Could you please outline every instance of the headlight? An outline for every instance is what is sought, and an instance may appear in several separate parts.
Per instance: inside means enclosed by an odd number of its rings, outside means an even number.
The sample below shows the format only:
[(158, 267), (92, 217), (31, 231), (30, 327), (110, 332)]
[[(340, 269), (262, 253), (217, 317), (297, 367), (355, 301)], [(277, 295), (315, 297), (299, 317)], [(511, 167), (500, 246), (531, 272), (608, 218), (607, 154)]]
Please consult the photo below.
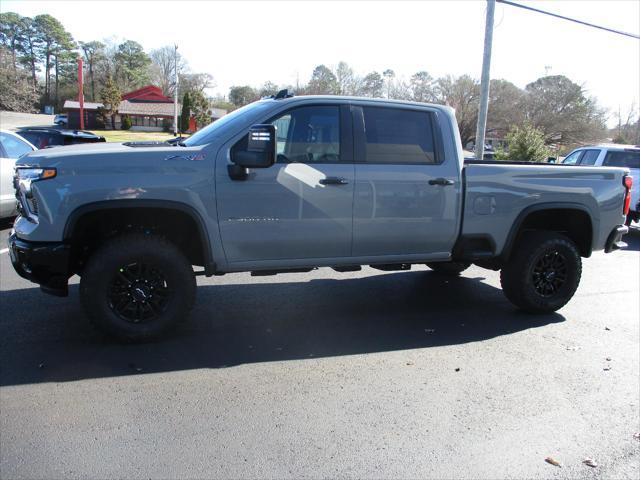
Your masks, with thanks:
[(52, 178), (56, 176), (56, 168), (17, 168), (16, 173), (18, 180), (27, 180), (34, 181), (48, 179)]
[(24, 193), (26, 198), (30, 198), (32, 193), (31, 188), (32, 182), (54, 178), (56, 175), (56, 168), (22, 168), (18, 167), (16, 170), (16, 174), (14, 178), (14, 186), (17, 191)]

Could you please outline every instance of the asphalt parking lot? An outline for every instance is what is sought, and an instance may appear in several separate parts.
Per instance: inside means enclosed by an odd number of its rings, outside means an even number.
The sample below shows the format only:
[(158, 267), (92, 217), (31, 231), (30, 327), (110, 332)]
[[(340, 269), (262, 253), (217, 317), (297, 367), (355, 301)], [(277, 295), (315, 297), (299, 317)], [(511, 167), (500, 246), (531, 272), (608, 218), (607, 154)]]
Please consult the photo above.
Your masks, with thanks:
[[(583, 279), (575, 298), (556, 315), (528, 316), (515, 311), (501, 294), (497, 273), (473, 267), (457, 279), (445, 280), (424, 267), (407, 272), (380, 272), (372, 269), (342, 274), (325, 268), (312, 273), (261, 277), (238, 274), (199, 280), (198, 300), (191, 320), (165, 341), (143, 345), (120, 345), (89, 327), (80, 310), (76, 284), (67, 298), (49, 297), (13, 273), (7, 253), (0, 253), (0, 478), (118, 477), (123, 478), (487, 478), (640, 478), (640, 441), (633, 436), (640, 431), (640, 230), (628, 235), (629, 249), (611, 254), (598, 253), (584, 261)], [(0, 249), (6, 248), (7, 226), (0, 233)], [(545, 457), (557, 459), (561, 468), (545, 463)], [(592, 468), (581, 463), (591, 457), (599, 466)]]

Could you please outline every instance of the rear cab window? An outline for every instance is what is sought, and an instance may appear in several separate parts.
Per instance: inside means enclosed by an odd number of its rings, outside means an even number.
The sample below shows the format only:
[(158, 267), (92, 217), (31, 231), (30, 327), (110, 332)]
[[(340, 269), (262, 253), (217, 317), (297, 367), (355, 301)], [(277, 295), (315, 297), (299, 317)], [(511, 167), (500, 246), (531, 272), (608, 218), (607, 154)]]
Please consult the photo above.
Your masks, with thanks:
[(433, 116), (430, 112), (386, 107), (372, 107), (364, 106), (363, 109), (365, 137), (365, 163), (428, 164), (438, 164), (442, 161), (436, 153), (434, 138), (434, 125)]
[(623, 151), (610, 151), (606, 154), (603, 165), (613, 167), (622, 167), (627, 168), (640, 169), (640, 150), (625, 150)]

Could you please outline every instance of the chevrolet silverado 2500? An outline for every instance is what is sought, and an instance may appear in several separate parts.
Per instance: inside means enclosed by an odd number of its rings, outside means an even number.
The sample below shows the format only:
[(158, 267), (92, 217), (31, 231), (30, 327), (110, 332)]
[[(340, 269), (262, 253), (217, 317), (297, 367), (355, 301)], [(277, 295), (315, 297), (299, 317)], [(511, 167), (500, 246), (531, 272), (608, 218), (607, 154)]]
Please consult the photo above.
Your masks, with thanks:
[(508, 300), (527, 312), (553, 312), (567, 303), (577, 289), (581, 274), (581, 259), (598, 250), (613, 251), (621, 246), (632, 181), (627, 169), (491, 162), (465, 163), (453, 109), (444, 106), (385, 100), (320, 96), (293, 97), (285, 92), (238, 109), (179, 143), (103, 143), (53, 148), (30, 153), (17, 162), (15, 184), (21, 211), (9, 240), (11, 260), (18, 274), (41, 285), (43, 292), (66, 296), (69, 277), (80, 275), (80, 299), (87, 316), (104, 330), (127, 340), (142, 340), (164, 332), (187, 315), (195, 300), (196, 276), (248, 271), (257, 275), (307, 271), (321, 266), (349, 272), (367, 265), (383, 270), (406, 270), (414, 264), (426, 264), (437, 273), (457, 275), (472, 263), (501, 272), (501, 284)]

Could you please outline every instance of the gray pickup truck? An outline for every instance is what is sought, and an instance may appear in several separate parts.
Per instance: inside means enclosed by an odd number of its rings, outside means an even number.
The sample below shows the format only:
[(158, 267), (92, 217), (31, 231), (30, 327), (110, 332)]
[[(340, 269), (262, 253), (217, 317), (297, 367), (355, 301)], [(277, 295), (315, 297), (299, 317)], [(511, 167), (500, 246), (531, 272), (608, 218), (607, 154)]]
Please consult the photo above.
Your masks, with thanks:
[(161, 334), (187, 315), (195, 300), (196, 276), (250, 271), (255, 275), (308, 271), (323, 266), (345, 273), (368, 265), (381, 270), (408, 270), (414, 264), (425, 264), (438, 273), (454, 275), (473, 264), (500, 271), (502, 286), (509, 301), (528, 312), (553, 312), (569, 302), (579, 284), (582, 258), (597, 250), (613, 251), (621, 246), (632, 181), (626, 169), (490, 162), (465, 164), (453, 109), (438, 105), (344, 97), (314, 96), (293, 97), (284, 92), (232, 112), (184, 141), (172, 144), (152, 143), (94, 144), (53, 148), (30, 153), (17, 162), (15, 182), (20, 212), (9, 240), (11, 260), (18, 274), (39, 284), (44, 292), (66, 296), (68, 280), (74, 274), (81, 276), (79, 294), (87, 316), (107, 332), (128, 340), (141, 340)]

